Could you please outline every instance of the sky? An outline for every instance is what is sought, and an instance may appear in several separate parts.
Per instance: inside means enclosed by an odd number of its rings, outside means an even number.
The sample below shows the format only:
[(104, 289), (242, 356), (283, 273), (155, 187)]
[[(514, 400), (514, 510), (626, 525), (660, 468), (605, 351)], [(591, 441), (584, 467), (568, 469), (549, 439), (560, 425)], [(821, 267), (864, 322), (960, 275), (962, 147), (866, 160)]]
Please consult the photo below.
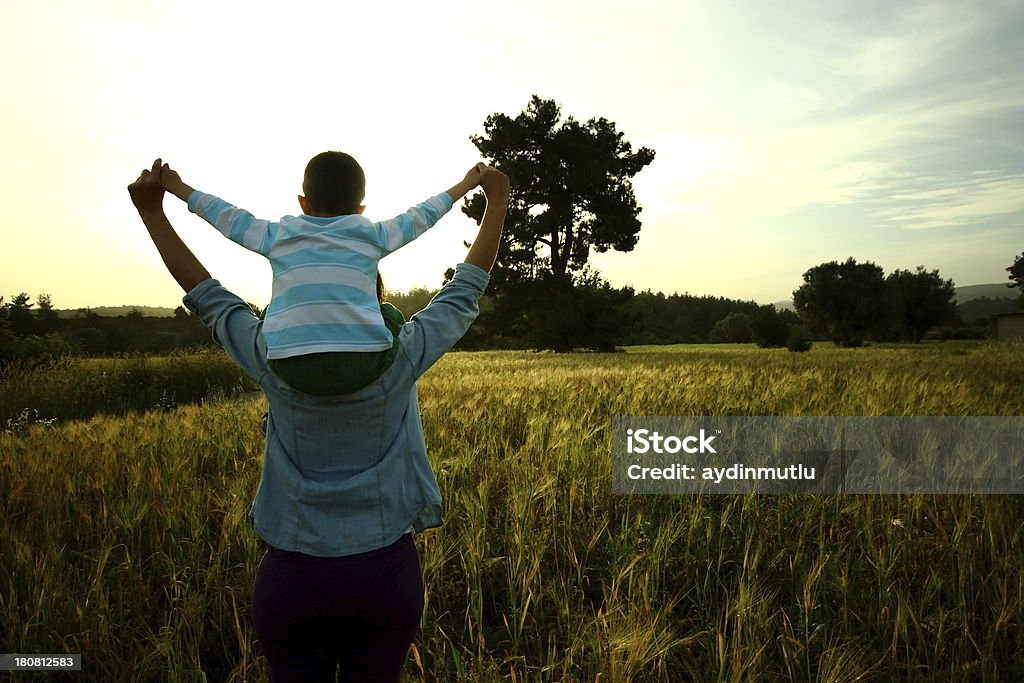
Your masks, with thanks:
[[(118, 305), (177, 306), (183, 294), (165, 270), (125, 189), (158, 156), (191, 184), (268, 219), (301, 212), (296, 201), (306, 160), (326, 148), (348, 151), (367, 172), (366, 216), (386, 219), (456, 183), (480, 157), (468, 137), (481, 133), (488, 114), (522, 112), (533, 94), (558, 102), (564, 116), (609, 118), (632, 145), (654, 148), (657, 158), (633, 179), (643, 227), (633, 252), (594, 255), (591, 262), (615, 286), (773, 302), (790, 298), (807, 268), (850, 257), (892, 270), (924, 266), (961, 285), (1008, 281), (1005, 269), (1024, 245), (1024, 2), (752, 1), (635, 2), (393, 3), (41, 0), (0, 7), (0, 78), (5, 124), (0, 131), (0, 204), (3, 208), (0, 295), (49, 293), (57, 309)], [(266, 259), (230, 242), (169, 195), (164, 203), (171, 222), (212, 274), (241, 297), (263, 305), (270, 299), (271, 275)], [(440, 286), (445, 269), (463, 260), (476, 226), (457, 207), (422, 238), (380, 262), (381, 273), (391, 289)]]

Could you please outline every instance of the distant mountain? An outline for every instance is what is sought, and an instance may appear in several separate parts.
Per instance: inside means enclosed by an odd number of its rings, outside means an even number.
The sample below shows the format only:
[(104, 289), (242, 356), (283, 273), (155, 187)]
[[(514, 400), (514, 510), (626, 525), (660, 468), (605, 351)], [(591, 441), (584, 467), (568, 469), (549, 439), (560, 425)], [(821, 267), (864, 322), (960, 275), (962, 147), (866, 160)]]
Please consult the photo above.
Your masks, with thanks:
[(782, 301), (778, 301), (773, 303), (773, 305), (777, 310), (782, 311), (786, 310), (791, 311), (795, 311), (795, 307), (793, 304), (792, 300), (786, 300)]
[[(106, 306), (86, 309), (102, 317), (114, 317), (127, 316), (132, 310), (138, 310), (145, 317), (172, 317), (174, 309), (165, 307), (133, 306)], [(83, 317), (79, 309), (56, 309), (59, 318), (72, 318)]]
[[(993, 300), (1000, 300), (1005, 299), (1009, 301), (1008, 310), (1012, 310), (1021, 293), (1019, 289), (1009, 288), (1004, 284), (980, 284), (976, 285), (969, 285), (955, 288), (954, 301), (958, 304), (963, 304), (975, 299), (985, 298)], [(791, 299), (773, 303), (777, 310), (795, 310)]]
[(1015, 300), (1020, 294), (1020, 290), (1016, 288), (1010, 288), (1003, 284), (980, 284), (960, 287), (956, 287), (955, 292), (955, 302), (960, 303), (983, 297), (991, 299), (999, 299), (1006, 298)]

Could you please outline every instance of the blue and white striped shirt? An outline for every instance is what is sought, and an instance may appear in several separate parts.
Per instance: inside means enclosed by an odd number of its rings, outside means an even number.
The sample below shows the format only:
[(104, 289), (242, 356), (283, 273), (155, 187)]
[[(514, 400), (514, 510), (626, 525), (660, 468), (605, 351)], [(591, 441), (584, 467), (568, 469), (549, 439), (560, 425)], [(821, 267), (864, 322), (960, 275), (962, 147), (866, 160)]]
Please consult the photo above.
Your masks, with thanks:
[(415, 239), (432, 226), (453, 206), (453, 199), (446, 193), (442, 193), (389, 220), (375, 223), (359, 214), (328, 217), (284, 216), (277, 223), (261, 219), (210, 194), (194, 191), (188, 198), (188, 209), (203, 218), (231, 240), (268, 258), (273, 272), (272, 299), (267, 309), (263, 330), (270, 360), (323, 352), (374, 352), (391, 348), (393, 339), (382, 318), (376, 296), (377, 265), (380, 259)]

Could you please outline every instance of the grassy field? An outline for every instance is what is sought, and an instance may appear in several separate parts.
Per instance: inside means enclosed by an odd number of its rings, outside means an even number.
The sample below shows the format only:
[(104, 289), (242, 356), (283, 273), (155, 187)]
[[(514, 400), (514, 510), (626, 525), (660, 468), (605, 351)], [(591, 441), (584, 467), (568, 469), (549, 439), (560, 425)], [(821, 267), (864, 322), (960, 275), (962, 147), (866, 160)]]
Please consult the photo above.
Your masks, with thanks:
[[(610, 494), (610, 417), (617, 415), (1024, 415), (1024, 346), (989, 344), (937, 344), (841, 350), (824, 344), (803, 355), (738, 346), (645, 347), (618, 354), (555, 355), (508, 352), (449, 354), (421, 380), (419, 389), (427, 445), (444, 496), (445, 526), (417, 536), (428, 599), (407, 680), (468, 681), (1011, 681), (1024, 679), (1024, 571), (1024, 500), (1007, 496), (617, 496)], [(211, 385), (248, 388), (228, 375), (214, 384), (204, 377), (226, 372), (223, 358), (209, 354), (175, 361), (173, 374), (145, 383), (145, 399), (102, 402), (91, 419), (57, 401), (37, 414), (56, 421), (13, 420), (0, 435), (0, 652), (82, 653), (85, 669), (67, 680), (134, 681), (264, 681), (249, 616), (249, 593), (260, 550), (245, 518), (260, 475), (263, 399), (222, 399), (187, 405), (158, 396), (208, 395)], [(4, 408), (16, 415), (81, 377), (93, 377), (97, 396), (121, 396), (127, 389), (106, 391), (87, 365), (66, 364), (58, 381), (26, 371), (3, 381)]]
[(150, 410), (170, 410), (181, 404), (188, 404), (207, 399), (234, 395), (259, 388), (220, 348), (211, 348), (196, 352), (178, 352), (164, 356), (137, 356), (117, 358), (69, 358), (43, 367), (22, 363), (8, 365), (0, 374), (0, 430), (16, 431), (36, 422), (46, 422), (103, 415), (119, 415)]

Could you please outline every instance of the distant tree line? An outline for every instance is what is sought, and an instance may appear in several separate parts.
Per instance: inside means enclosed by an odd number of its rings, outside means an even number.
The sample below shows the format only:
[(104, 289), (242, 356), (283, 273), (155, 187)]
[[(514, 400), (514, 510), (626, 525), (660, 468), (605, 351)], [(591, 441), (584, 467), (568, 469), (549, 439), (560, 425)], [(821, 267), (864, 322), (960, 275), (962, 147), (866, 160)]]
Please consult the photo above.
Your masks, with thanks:
[(49, 294), (39, 294), (34, 302), (26, 292), (20, 292), (7, 300), (0, 295), (0, 364), (16, 359), (32, 362), (71, 356), (107, 356), (131, 353), (164, 353), (177, 349), (211, 345), (213, 341), (206, 327), (182, 307), (176, 308), (173, 317), (146, 317), (136, 308), (119, 317), (102, 317), (86, 308), (80, 309), (75, 317), (59, 319)]
[(858, 347), (867, 341), (920, 343), (928, 334), (936, 338), (977, 339), (992, 335), (990, 316), (1006, 310), (1006, 300), (979, 299), (964, 303), (962, 311), (954, 302), (954, 282), (920, 266), (914, 271), (897, 270), (887, 275), (874, 263), (859, 263), (851, 258), (844, 263), (832, 262), (816, 266), (803, 273), (804, 284), (794, 292), (795, 312), (757, 303), (720, 297), (633, 291), (631, 287), (613, 288), (591, 271), (573, 281), (573, 287), (556, 291), (543, 277), (535, 279), (532, 289), (519, 285), (515, 300), (507, 290), (497, 296), (506, 299), (501, 306), (494, 305), (493, 296), (485, 296), (481, 316), (460, 344), (461, 348), (589, 349), (607, 351), (623, 345), (692, 343), (754, 343), (762, 347), (788, 347), (794, 350), (807, 350), (812, 340), (831, 341), (843, 347)]
[(1005, 310), (1006, 302), (984, 298), (967, 302), (961, 307), (954, 302), (955, 287), (952, 279), (943, 279), (937, 270), (929, 271), (919, 265), (915, 271), (897, 270), (886, 276), (880, 267), (871, 262), (859, 263), (851, 257), (842, 263), (834, 261), (810, 268), (803, 276), (804, 284), (793, 293), (794, 307), (814, 334), (845, 347), (858, 347), (868, 340), (919, 343), (929, 333), (941, 338), (977, 339), (992, 335), (991, 316)]
[[(811, 340), (832, 341), (841, 346), (855, 347), (869, 340), (920, 342), (929, 331), (936, 338), (982, 338), (991, 334), (989, 317), (1006, 311), (1006, 300), (978, 298), (957, 306), (953, 302), (953, 282), (942, 279), (937, 270), (895, 271), (886, 277), (877, 265), (850, 260), (818, 265), (804, 273), (804, 284), (793, 293), (796, 312), (742, 300), (703, 295), (637, 291), (630, 287), (614, 288), (589, 269), (575, 279), (572, 287), (556, 293), (542, 277), (530, 287), (520, 285), (497, 307), (495, 295), (486, 293), (481, 302), (481, 315), (457, 347), (464, 349), (581, 349), (611, 351), (620, 346), (695, 343), (752, 343), (768, 348), (788, 346), (794, 350), (805, 350)], [(34, 302), (24, 291), (7, 300), (0, 296), (0, 363), (14, 359), (43, 360), (64, 356), (106, 356), (130, 353), (161, 353), (213, 344), (208, 330), (181, 306), (170, 317), (146, 317), (136, 308), (119, 317), (103, 317), (83, 308), (72, 318), (57, 318), (50, 295), (40, 294)], [(386, 297), (409, 318), (427, 305), (437, 291), (420, 287), (405, 293), (392, 292)], [(250, 303), (257, 316), (264, 310)]]
[[(981, 297), (957, 306), (954, 302), (954, 282), (920, 266), (914, 271), (898, 270), (887, 275), (872, 262), (858, 263), (852, 257), (841, 263), (835, 261), (812, 267), (803, 274), (803, 283), (793, 294), (794, 312), (752, 302), (719, 297), (672, 294), (613, 287), (587, 266), (574, 273), (550, 273), (542, 271), (482, 297), (480, 317), (457, 346), (464, 349), (534, 349), (611, 351), (622, 345), (658, 345), (682, 343), (753, 343), (766, 348), (786, 346), (795, 352), (809, 349), (811, 340), (830, 340), (840, 346), (857, 347), (869, 340), (919, 342), (929, 333), (938, 338), (981, 338), (992, 335), (991, 316), (1006, 311), (1006, 300)], [(7, 300), (0, 295), (0, 365), (14, 359), (40, 361), (67, 356), (105, 356), (139, 352), (158, 353), (213, 344), (209, 331), (180, 305), (171, 317), (146, 317), (136, 308), (119, 317), (102, 317), (84, 307), (74, 318), (59, 318), (50, 295), (41, 292), (34, 301), (22, 291)], [(387, 298), (409, 317), (425, 307), (437, 291), (420, 287), (405, 293), (390, 293)], [(1024, 257), (1022, 253), (1008, 269), (1011, 287), (1024, 287)], [(262, 317), (264, 309), (250, 303), (255, 314)]]

